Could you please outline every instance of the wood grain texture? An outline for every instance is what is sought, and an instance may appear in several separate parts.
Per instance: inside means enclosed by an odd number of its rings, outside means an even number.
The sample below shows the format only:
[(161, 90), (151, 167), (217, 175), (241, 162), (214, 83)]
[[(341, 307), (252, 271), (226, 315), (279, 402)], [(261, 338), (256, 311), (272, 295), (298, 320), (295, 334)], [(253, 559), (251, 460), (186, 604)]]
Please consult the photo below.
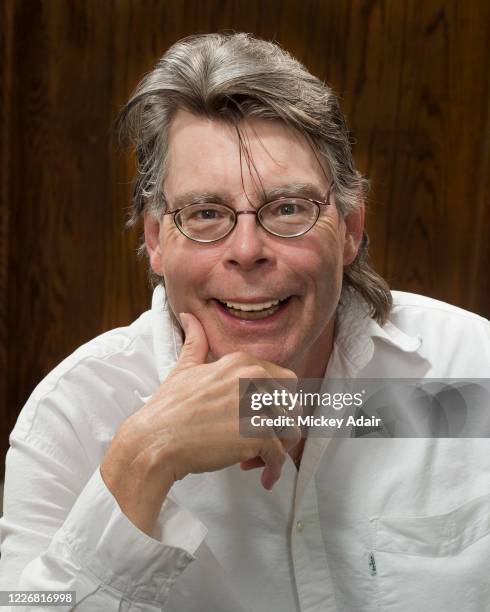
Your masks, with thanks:
[[(10, 181), (11, 175), (10, 162), (11, 132), (10, 128), (11, 100), (11, 72), (12, 60), (11, 55), (13, 44), (13, 5), (11, 1), (6, 1), (0, 8), (0, 30), (3, 34), (0, 40), (0, 77), (1, 81), (0, 92), (0, 179), (1, 183), (0, 194), (0, 459), (3, 467), (3, 458), (8, 442), (9, 429), (10, 421), (6, 418), (7, 410), (8, 360), (9, 341), (8, 326), (8, 274), (10, 191)], [(0, 481), (4, 470), (0, 467)]]
[(368, 221), (374, 263), (395, 288), (424, 293), (490, 317), (490, 214), (489, 210), (490, 84), (490, 4), (484, 0), (355, 0), (69, 0), (6, 0), (2, 7), (1, 173), (0, 220), (0, 441), (3, 451), (19, 410), (38, 381), (63, 358), (83, 342), (109, 328), (126, 324), (148, 307), (150, 295), (144, 263), (135, 258), (139, 231), (123, 231), (131, 188), (132, 166), (130, 157), (117, 151), (110, 131), (114, 118), (143, 74), (150, 70), (164, 50), (183, 35), (220, 30), (247, 31), (281, 43), (338, 92), (352, 129), (358, 166), (373, 180)]

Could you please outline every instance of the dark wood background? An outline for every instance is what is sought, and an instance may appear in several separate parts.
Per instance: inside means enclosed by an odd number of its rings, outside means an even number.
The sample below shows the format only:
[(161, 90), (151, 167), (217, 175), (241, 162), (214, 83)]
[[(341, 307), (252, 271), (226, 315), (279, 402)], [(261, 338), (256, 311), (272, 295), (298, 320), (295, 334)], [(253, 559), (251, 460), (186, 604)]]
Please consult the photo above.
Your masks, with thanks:
[(339, 93), (356, 141), (355, 152), (359, 167), (372, 179), (371, 210), (368, 221), (374, 263), (395, 288), (424, 293), (490, 317), (490, 237), (489, 188), (490, 166), (490, 3), (486, 0), (11, 0), (4, 0), (1, 10), (1, 64), (0, 315), (0, 460), (2, 465), (8, 435), (25, 400), (39, 380), (78, 345), (106, 329), (127, 323), (148, 307), (150, 294), (144, 263), (135, 257), (139, 231), (123, 231), (129, 200), (132, 160), (117, 150), (110, 133), (113, 119), (135, 85), (170, 44), (187, 34), (225, 29), (243, 30), (280, 42)]

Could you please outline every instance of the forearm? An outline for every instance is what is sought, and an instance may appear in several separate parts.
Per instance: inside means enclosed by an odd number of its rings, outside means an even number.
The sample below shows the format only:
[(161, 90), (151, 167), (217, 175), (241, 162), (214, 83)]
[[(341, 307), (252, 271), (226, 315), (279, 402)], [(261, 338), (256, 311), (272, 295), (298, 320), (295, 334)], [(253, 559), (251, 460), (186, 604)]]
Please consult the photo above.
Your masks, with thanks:
[[(2, 557), (0, 561), (1, 588), (5, 590), (75, 590), (78, 602), (84, 601), (75, 609), (106, 612), (120, 609), (121, 600), (143, 602), (146, 610), (161, 609), (166, 596), (177, 577), (192, 560), (206, 533), (204, 526), (170, 500), (166, 500), (157, 520), (158, 539), (150, 537), (135, 526), (123, 512), (102, 479), (98, 468), (72, 503), (67, 507), (57, 529), (49, 535), (40, 524), (48, 510), (41, 511), (40, 503), (53, 508), (55, 503), (62, 503), (58, 489), (67, 490), (69, 483), (63, 476), (63, 467), (41, 456), (36, 456), (37, 466), (19, 455), (16, 448), (10, 465), (22, 480), (23, 475), (31, 473), (34, 479), (42, 464), (43, 471), (49, 470), (52, 477), (44, 479), (42, 499), (29, 496), (29, 482), (24, 482), (24, 489), (9, 490), (6, 514), (2, 520)], [(25, 516), (14, 512), (19, 506), (26, 510)], [(26, 499), (20, 499), (21, 491), (26, 492)]]

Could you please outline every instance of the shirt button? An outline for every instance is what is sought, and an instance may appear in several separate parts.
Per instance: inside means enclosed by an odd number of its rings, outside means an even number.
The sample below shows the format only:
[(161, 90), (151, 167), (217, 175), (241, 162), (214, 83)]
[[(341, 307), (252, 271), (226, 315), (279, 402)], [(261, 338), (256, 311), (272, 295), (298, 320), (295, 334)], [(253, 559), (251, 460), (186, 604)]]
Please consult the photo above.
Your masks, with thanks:
[(303, 532), (304, 526), (303, 522), (300, 520), (299, 519), (296, 523), (296, 529), (299, 533)]

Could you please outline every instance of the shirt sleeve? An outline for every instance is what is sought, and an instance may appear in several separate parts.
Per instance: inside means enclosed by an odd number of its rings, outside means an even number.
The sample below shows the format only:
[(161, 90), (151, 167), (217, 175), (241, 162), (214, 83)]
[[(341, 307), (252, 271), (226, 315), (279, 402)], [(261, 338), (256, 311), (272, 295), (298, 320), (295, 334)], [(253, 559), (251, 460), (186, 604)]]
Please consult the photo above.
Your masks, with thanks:
[[(163, 610), (170, 589), (178, 576), (194, 558), (194, 554), (206, 535), (206, 529), (202, 523), (168, 498), (163, 505), (159, 516), (156, 535), (158, 539), (150, 537), (133, 525), (123, 513), (101, 477), (99, 468), (87, 476), (67, 462), (61, 461), (55, 447), (33, 435), (28, 435), (20, 439), (11, 436), (11, 447), (7, 453), (4, 515), (0, 522), (0, 590), (59, 590), (76, 592), (76, 606), (51, 608), (58, 611), (70, 609), (94, 612)], [(23, 608), (15, 607), (12, 611), (18, 612)], [(31, 612), (37, 608), (29, 607), (25, 610)], [(42, 610), (52, 609), (43, 605)]]

